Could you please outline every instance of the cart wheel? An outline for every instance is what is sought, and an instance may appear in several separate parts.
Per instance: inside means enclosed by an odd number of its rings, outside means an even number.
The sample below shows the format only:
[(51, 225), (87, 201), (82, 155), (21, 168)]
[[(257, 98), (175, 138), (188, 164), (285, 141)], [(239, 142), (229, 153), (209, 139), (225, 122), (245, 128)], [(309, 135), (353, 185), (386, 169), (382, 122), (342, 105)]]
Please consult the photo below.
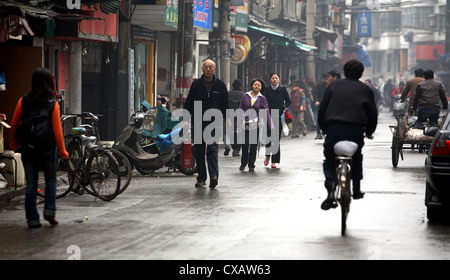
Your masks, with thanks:
[(392, 148), (391, 146), (392, 152), (392, 163), (393, 167), (397, 167), (399, 159), (400, 150), (401, 144), (399, 143), (398, 142), (395, 136), (394, 135), (392, 142)]

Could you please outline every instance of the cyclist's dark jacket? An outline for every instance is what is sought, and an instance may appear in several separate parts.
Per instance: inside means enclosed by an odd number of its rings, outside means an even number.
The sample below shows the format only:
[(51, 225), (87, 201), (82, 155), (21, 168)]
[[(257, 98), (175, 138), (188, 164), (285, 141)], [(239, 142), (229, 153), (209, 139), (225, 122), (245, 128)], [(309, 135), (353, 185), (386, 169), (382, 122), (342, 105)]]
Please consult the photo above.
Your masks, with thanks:
[(432, 79), (426, 79), (426, 80), (418, 84), (415, 97), (413, 103), (413, 109), (417, 111), (417, 107), (422, 108), (434, 109), (439, 110), (442, 102), (443, 109), (448, 109), (448, 103), (445, 91), (441, 83), (435, 81)]
[(368, 136), (372, 135), (376, 128), (377, 124), (378, 115), (373, 92), (367, 85), (358, 80), (346, 78), (347, 79), (337, 80), (333, 81), (327, 89), (320, 105), (318, 116), (318, 123), (321, 129), (326, 133), (328, 125), (333, 122), (349, 123), (359, 125), (365, 127), (365, 131)]

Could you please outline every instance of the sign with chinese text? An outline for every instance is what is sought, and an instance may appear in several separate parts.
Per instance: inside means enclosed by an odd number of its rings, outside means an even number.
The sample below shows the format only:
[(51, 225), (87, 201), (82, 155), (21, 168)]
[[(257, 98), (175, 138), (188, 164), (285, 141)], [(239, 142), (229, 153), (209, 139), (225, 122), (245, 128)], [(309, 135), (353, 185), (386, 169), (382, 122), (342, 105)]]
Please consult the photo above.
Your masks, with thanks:
[(245, 35), (238, 35), (240, 34), (233, 35), (232, 33), (231, 37), (234, 38), (235, 42), (235, 48), (234, 53), (230, 58), (230, 62), (235, 65), (241, 64), (242, 63), (247, 59), (249, 51), (251, 46), (250, 39)]
[(365, 12), (363, 11), (357, 14), (357, 36), (360, 37), (371, 37), (372, 35), (372, 14), (369, 12)]
[(165, 14), (165, 18), (164, 23), (171, 26), (176, 27), (178, 26), (178, 0), (167, 0), (166, 2), (166, 6), (167, 8)]
[(213, 0), (194, 0), (193, 3), (193, 23), (194, 27), (204, 28), (209, 30), (213, 30)]

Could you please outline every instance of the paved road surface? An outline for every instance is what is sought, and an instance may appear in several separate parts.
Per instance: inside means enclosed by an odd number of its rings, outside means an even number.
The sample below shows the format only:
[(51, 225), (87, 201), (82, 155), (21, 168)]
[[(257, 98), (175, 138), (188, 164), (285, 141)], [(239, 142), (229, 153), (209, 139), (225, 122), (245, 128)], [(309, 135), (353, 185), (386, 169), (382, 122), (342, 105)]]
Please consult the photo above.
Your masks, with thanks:
[(45, 223), (41, 229), (28, 230), (22, 206), (0, 212), (0, 259), (133, 259), (172, 260), (280, 260), (327, 259), (450, 259), (450, 227), (445, 224), (432, 224), (427, 221), (424, 200), (425, 175), (424, 170), (425, 155), (415, 151), (406, 151), (404, 161), (400, 161), (397, 168), (393, 168), (391, 162), (391, 145), (392, 135), (387, 125), (395, 123), (389, 112), (383, 111), (380, 116), (380, 123), (373, 141), (367, 141), (364, 150), (364, 178), (362, 187), (366, 192), (365, 199), (352, 202), (346, 237), (340, 235), (340, 210), (321, 211), (320, 205), (325, 197), (322, 170), (322, 140), (314, 140), (315, 133), (311, 132), (305, 137), (294, 139), (282, 138), (282, 162), (276, 170), (263, 166), (263, 148), (257, 160), (257, 169), (252, 173), (239, 171), (239, 157), (225, 157), (220, 150), (220, 177), (217, 189), (194, 188), (195, 177), (187, 177), (178, 173), (166, 173), (162, 169), (158, 176), (135, 176), (129, 188), (114, 200), (108, 203), (96, 200), (87, 195), (79, 196), (74, 195), (57, 201), (59, 225), (54, 228)]

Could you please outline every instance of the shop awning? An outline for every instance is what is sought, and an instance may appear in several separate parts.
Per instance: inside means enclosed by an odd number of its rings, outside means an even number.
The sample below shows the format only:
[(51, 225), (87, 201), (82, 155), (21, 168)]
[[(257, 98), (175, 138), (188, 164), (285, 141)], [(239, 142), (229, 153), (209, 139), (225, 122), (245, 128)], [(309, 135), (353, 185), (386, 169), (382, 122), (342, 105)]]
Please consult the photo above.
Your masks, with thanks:
[(369, 55), (363, 48), (362, 46), (358, 45), (357, 44), (358, 50), (356, 52), (357, 57), (360, 62), (366, 67), (368, 67), (372, 65), (371, 62)]
[(283, 32), (282, 30), (278, 30), (274, 28), (272, 29), (264, 28), (251, 25), (248, 25), (248, 29), (249, 28), (265, 33), (279, 37), (283, 38), (289, 42), (293, 43), (295, 46), (304, 51), (308, 52), (317, 49), (317, 47), (304, 44), (300, 42), (294, 38), (288, 35), (281, 33)]
[(328, 38), (329, 42), (330, 40), (333, 44), (336, 39), (337, 39), (338, 35), (337, 33), (329, 29), (321, 27), (316, 26), (315, 29), (316, 30), (321, 33), (325, 35)]

